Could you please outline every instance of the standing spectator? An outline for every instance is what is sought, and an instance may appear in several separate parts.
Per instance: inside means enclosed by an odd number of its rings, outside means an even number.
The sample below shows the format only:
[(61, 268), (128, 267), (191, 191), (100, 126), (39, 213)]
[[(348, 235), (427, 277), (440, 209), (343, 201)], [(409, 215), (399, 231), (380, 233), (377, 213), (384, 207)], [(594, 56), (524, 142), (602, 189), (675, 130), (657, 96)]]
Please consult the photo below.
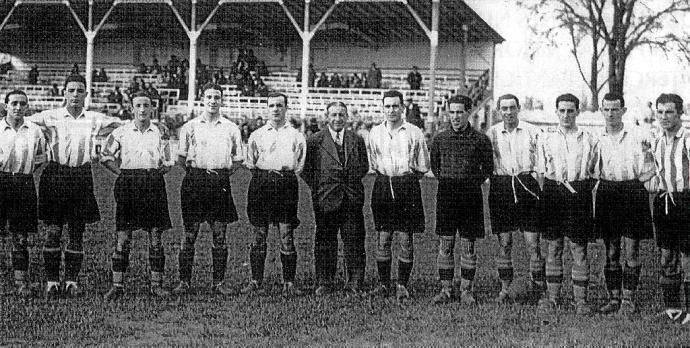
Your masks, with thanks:
[[(262, 77), (264, 76), (268, 76), (269, 74), (268, 69), (265, 62), (263, 60), (259, 62), (257, 69), (257, 74)], [(311, 83), (312, 86), (313, 84), (313, 79), (310, 79)], [(310, 75), (313, 68), (312, 66), (310, 69)]]
[(106, 82), (108, 81), (108, 77), (106, 72), (105, 69), (106, 68), (101, 68), (99, 76), (99, 82)]
[[(426, 129), (424, 125), (424, 120), (422, 120), (420, 110), (417, 104), (413, 103), (412, 97), (408, 96), (405, 102), (405, 120), (408, 122), (413, 124), (422, 130)], [(467, 104), (468, 111), (466, 112), (470, 112), (471, 106)]]
[(34, 65), (29, 72), (28, 77), (28, 83), (31, 85), (36, 85), (38, 82), (38, 78), (39, 74), (38, 67), (35, 65)]
[(141, 62), (138, 66), (138, 73), (141, 74), (145, 74), (149, 71), (148, 70), (144, 62)]
[(420, 89), (421, 84), (422, 80), (422, 77), (418, 70), (418, 66), (413, 66), (413, 70), (409, 73), (407, 77), (407, 81), (409, 85), (411, 90), (416, 90)]
[(382, 75), (381, 70), (377, 67), (375, 63), (372, 63), (371, 67), (367, 73), (367, 87), (370, 88), (381, 88), (381, 83)]
[(353, 82), (351, 84), (352, 88), (364, 88), (364, 86), (365, 86), (363, 81), (362, 78), (360, 78), (359, 74), (355, 73), (354, 73), (352, 78), (353, 80)]
[(260, 77), (257, 77), (257, 84), (256, 88), (255, 95), (259, 97), (267, 97), (269, 93), (269, 91), (268, 87), (263, 81)]
[(77, 63), (74, 63), (74, 64), (70, 72), (70, 75), (80, 75), (80, 71)]

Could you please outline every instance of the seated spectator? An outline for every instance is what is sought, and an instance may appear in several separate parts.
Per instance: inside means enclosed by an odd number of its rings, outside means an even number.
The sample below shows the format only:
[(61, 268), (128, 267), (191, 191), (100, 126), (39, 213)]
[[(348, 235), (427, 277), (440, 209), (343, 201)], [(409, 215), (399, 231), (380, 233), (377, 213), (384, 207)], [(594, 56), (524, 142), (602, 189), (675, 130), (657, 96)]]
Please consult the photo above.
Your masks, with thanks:
[(330, 82), (330, 87), (333, 88), (340, 88), (341, 86), (341, 81), (340, 77), (338, 73), (334, 73), (331, 77)]
[(341, 88), (350, 88), (350, 78), (346, 75), (348, 74), (343, 74), (341, 77)]
[(357, 73), (354, 73), (353, 78), (352, 76), (351, 88), (363, 88), (364, 86), (363, 80), (360, 77)]
[(121, 119), (122, 120), (130, 120), (133, 118), (133, 114), (131, 112), (131, 106), (129, 102), (123, 102), (125, 103), (121, 104), (119, 110), (117, 111), (115, 116)]
[(329, 82), (328, 78), (325, 73), (326, 72), (322, 72), (318, 79), (316, 83), (318, 85), (316, 86), (322, 88), (326, 87), (329, 87)]
[[(257, 70), (258, 75), (262, 77), (264, 76), (268, 76), (269, 74), (265, 61), (261, 60), (258, 65)], [(313, 81), (312, 79), (312, 83), (313, 85)]]
[(156, 99), (160, 99), (160, 95), (156, 88), (154, 87), (153, 83), (148, 83), (147, 91), (149, 95), (151, 100)]
[(92, 78), (92, 82), (102, 82), (99, 79), (99, 73), (97, 69), (93, 69), (91, 73)]
[(146, 66), (142, 61), (138, 66), (138, 73), (141, 74), (147, 74), (148, 72), (148, 70)]
[(28, 77), (28, 82), (30, 85), (34, 85), (38, 84), (38, 78), (39, 74), (38, 67), (35, 65), (34, 65), (29, 72)]
[(74, 64), (70, 72), (70, 75), (80, 75), (80, 71), (77, 63), (74, 63)]
[(269, 89), (268, 88), (260, 77), (257, 77), (256, 82), (256, 88), (255, 92), (256, 96), (261, 97), (267, 97), (269, 93)]
[(318, 121), (316, 117), (312, 117), (309, 121), (309, 123), (305, 128), (305, 134), (308, 136), (316, 133), (320, 131), (319, 125)]
[(50, 96), (53, 97), (57, 97), (61, 96), (61, 93), (56, 83), (52, 84), (52, 88), (50, 90)]
[(104, 68), (101, 68), (100, 72), (98, 76), (99, 76), (99, 82), (106, 82), (108, 81), (108, 77), (106, 72)]
[(382, 76), (381, 70), (377, 67), (375, 63), (371, 63), (371, 67), (367, 73), (366, 78), (366, 84), (367, 88), (381, 88), (381, 84)]
[(225, 76), (223, 68), (220, 68), (218, 72), (216, 74), (217, 78), (216, 79), (216, 83), (220, 85), (224, 85), (228, 84), (228, 82), (226, 76)]
[(109, 94), (107, 98), (109, 103), (113, 103), (121, 105), (123, 104), (123, 96), (118, 86), (115, 86), (115, 87), (114, 91)]

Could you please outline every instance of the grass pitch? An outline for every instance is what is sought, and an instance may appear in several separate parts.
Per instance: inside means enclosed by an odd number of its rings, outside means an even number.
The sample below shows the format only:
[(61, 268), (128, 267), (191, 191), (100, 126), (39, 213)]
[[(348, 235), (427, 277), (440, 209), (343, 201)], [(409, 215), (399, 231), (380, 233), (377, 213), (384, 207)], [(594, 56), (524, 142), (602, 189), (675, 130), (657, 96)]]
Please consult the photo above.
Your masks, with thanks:
[[(413, 299), (409, 304), (400, 307), (393, 298), (350, 297), (336, 293), (320, 298), (310, 295), (286, 299), (279, 294), (280, 271), (278, 245), (275, 229), (270, 235), (265, 282), (270, 295), (221, 298), (210, 293), (211, 279), (210, 232), (203, 232), (198, 239), (193, 281), (193, 294), (180, 299), (161, 300), (149, 298), (146, 292), (148, 283), (147, 238), (144, 232), (135, 232), (126, 284), (127, 296), (117, 303), (103, 303), (102, 296), (110, 286), (110, 257), (115, 243), (114, 222), (113, 176), (97, 165), (94, 170), (97, 197), (103, 220), (87, 227), (85, 238), (86, 256), (80, 282), (86, 293), (84, 297), (73, 300), (62, 299), (49, 302), (39, 297), (25, 301), (12, 295), (11, 240), (6, 236), (0, 244), (0, 309), (0, 345), (231, 345), (386, 346), (558, 346), (681, 345), (690, 343), (690, 328), (670, 324), (661, 315), (661, 294), (656, 282), (658, 273), (658, 253), (652, 241), (642, 242), (643, 271), (637, 300), (639, 313), (629, 318), (607, 316), (577, 317), (570, 306), (569, 257), (565, 257), (566, 267), (563, 302), (556, 320), (543, 326), (533, 304), (496, 305), (491, 302), (500, 288), (495, 269), (496, 239), (492, 235), (477, 242), (478, 266), (475, 287), (478, 306), (466, 307), (457, 302), (442, 306), (432, 305), (431, 299), (438, 289), (436, 263), (437, 237), (433, 234), (436, 184), (424, 178), (423, 192), (427, 214), (427, 233), (415, 235), (415, 264), (410, 283)], [(226, 278), (237, 290), (249, 280), (248, 249), (252, 236), (246, 213), (246, 193), (250, 173), (241, 170), (233, 178), (233, 193), (241, 220), (229, 226), (227, 239), (230, 252)], [(305, 290), (313, 289), (313, 239), (314, 223), (306, 187), (302, 184), (299, 215), (302, 223), (295, 233), (298, 256), (297, 283)], [(174, 228), (163, 235), (166, 258), (165, 286), (174, 286), (177, 280), (177, 255), (182, 237), (179, 190), (183, 171), (176, 169), (167, 176), (169, 197)], [(590, 298), (592, 304), (601, 304), (605, 296), (600, 274), (604, 253), (592, 244), (591, 248), (593, 277)], [(42, 280), (42, 258), (40, 254), (44, 233), (43, 229), (30, 237), (31, 278), (36, 284)], [(372, 285), (376, 278), (375, 262), (372, 256), (375, 245), (370, 209), (366, 205), (367, 237), (367, 284)], [(526, 284), (527, 258), (521, 238), (517, 235), (514, 249), (517, 291)]]

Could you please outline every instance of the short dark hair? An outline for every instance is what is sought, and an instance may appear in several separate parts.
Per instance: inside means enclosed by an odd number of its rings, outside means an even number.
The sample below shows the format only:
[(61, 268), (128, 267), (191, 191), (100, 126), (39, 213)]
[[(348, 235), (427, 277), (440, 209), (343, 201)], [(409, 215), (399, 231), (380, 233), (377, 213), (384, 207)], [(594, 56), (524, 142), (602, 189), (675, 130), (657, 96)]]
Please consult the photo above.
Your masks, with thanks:
[(16, 89), (6, 94), (5, 99), (5, 104), (7, 104), (9, 103), (9, 99), (11, 95), (23, 95), (27, 100), (27, 104), (28, 102), (28, 98), (27, 94), (24, 91)]
[(347, 107), (344, 102), (339, 101), (335, 101), (330, 103), (326, 106), (326, 114), (328, 114), (329, 109), (334, 106), (339, 106), (344, 108), (347, 114)]
[(395, 97), (399, 98), (401, 106), (403, 103), (404, 102), (402, 93), (396, 90), (389, 90), (385, 92), (384, 93), (382, 99), (382, 104), (385, 99), (386, 98), (391, 97)]
[(657, 109), (660, 103), (661, 104), (672, 103), (675, 105), (676, 111), (679, 114), (683, 113), (683, 107), (684, 103), (683, 99), (679, 95), (670, 93), (672, 94), (662, 94), (656, 99), (656, 103), (655, 105)]
[(497, 99), (497, 109), (500, 108), (500, 104), (502, 100), (511, 100), (511, 99), (516, 101), (516, 105), (519, 109), (520, 107), (520, 103), (518, 97), (512, 94), (504, 94)]
[(566, 94), (559, 95), (556, 100), (556, 108), (558, 108), (558, 104), (561, 102), (572, 102), (575, 104), (576, 110), (580, 110), (579, 109), (580, 100), (574, 95), (570, 93), (566, 93)]
[(68, 76), (65, 81), (64, 87), (66, 87), (68, 83), (72, 82), (76, 82), (81, 83), (85, 86), (86, 86), (86, 80), (82, 75), (76, 74), (72, 74)]
[(453, 104), (463, 104), (464, 106), (465, 111), (468, 111), (472, 109), (473, 103), (471, 99), (467, 96), (463, 95), (453, 95), (448, 101), (448, 105)]
[(285, 106), (287, 107), (288, 103), (288, 96), (282, 93), (274, 92), (270, 92), (272, 93), (269, 93), (266, 99), (266, 103), (268, 103), (268, 99), (277, 97), (281, 97), (283, 98), (285, 102)]
[(145, 91), (141, 90), (143, 91), (138, 91), (134, 93), (130, 96), (130, 98), (132, 101), (136, 98), (139, 97), (143, 97), (147, 98), (151, 101), (152, 99), (149, 93)]
[(620, 106), (623, 107), (625, 106), (625, 101), (623, 95), (619, 93), (615, 92), (609, 92), (604, 95), (603, 100), (608, 101), (620, 101)]
[(204, 91), (211, 89), (216, 90), (222, 93), (223, 93), (223, 90), (221, 86), (217, 84), (208, 82), (210, 83), (208, 83), (204, 84), (201, 89), (202, 91), (202, 95), (206, 92)]

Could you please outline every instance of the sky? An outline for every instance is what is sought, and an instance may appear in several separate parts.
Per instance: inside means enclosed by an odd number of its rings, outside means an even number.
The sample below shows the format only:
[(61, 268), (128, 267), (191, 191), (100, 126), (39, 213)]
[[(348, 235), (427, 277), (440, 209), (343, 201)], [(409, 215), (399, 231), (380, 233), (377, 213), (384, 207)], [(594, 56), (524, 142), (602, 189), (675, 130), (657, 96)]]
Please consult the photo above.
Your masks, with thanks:
[[(542, 100), (548, 108), (559, 94), (570, 92), (579, 97), (589, 96), (586, 86), (582, 81), (574, 59), (566, 48), (541, 48), (534, 56), (534, 60), (530, 60), (529, 42), (532, 34), (528, 26), (528, 16), (526, 11), (515, 5), (515, 1), (505, 0), (465, 0), (481, 17), (507, 40), (496, 47), (495, 96), (511, 92), (521, 98), (529, 96)], [(647, 101), (653, 101), (661, 93), (676, 93), (690, 101), (690, 70), (675, 57), (665, 57), (663, 54), (652, 52), (645, 48), (639, 48), (631, 54), (627, 64), (625, 92), (626, 102), (632, 108), (644, 108)]]

